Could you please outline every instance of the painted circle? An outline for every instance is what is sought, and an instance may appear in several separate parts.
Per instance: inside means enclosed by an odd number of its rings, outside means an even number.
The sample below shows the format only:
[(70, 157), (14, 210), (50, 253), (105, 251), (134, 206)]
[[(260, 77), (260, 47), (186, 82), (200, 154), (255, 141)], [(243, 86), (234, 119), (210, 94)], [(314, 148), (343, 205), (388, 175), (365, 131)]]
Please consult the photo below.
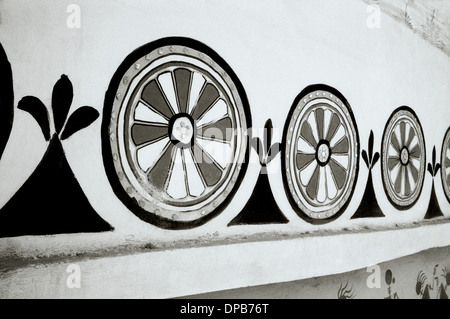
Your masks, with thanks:
[(300, 94), (295, 101), (285, 128), (284, 141), (285, 148), (282, 155), (282, 159), (284, 179), (289, 199), (294, 209), (302, 218), (312, 223), (321, 223), (330, 221), (342, 214), (352, 195), (355, 187), (359, 164), (359, 139), (356, 125), (349, 105), (342, 95), (334, 89), (326, 86), (320, 86)]
[(447, 130), (443, 140), (442, 148), (441, 153), (441, 177), (443, 189), (448, 201), (450, 202), (450, 126)]
[(398, 209), (406, 209), (415, 204), (419, 197), (422, 189), (425, 173), (425, 141), (421, 125), (415, 113), (408, 107), (401, 107), (393, 112), (385, 128), (383, 135), (381, 149), (381, 164), (383, 185), (387, 196), (390, 202)]
[(105, 107), (109, 112), (104, 114), (103, 131), (107, 131), (104, 148), (104, 160), (108, 176), (115, 192), (131, 211), (144, 221), (169, 229), (182, 229), (195, 227), (209, 220), (223, 209), (236, 190), (244, 174), (248, 149), (245, 131), (250, 125), (250, 113), (242, 86), (230, 67), (211, 49), (196, 41), (183, 38), (167, 38), (149, 44), (134, 52), (119, 69), (111, 83), (109, 104), (105, 99)]

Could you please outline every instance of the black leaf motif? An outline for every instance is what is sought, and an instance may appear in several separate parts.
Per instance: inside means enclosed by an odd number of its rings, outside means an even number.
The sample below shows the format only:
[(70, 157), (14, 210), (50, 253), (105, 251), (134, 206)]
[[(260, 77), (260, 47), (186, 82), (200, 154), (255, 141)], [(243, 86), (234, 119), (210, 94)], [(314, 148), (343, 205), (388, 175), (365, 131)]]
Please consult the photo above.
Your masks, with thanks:
[(266, 140), (265, 141), (265, 153), (268, 154), (272, 139), (272, 130), (273, 128), (271, 119), (268, 119), (265, 124), (264, 128)]
[(99, 116), (99, 112), (92, 107), (88, 106), (84, 106), (79, 108), (75, 111), (73, 113), (69, 118), (63, 131), (61, 135), (61, 141), (66, 139), (76, 132), (88, 126), (94, 122)]
[(270, 148), (267, 157), (267, 161), (266, 159), (267, 164), (271, 162), (274, 157), (281, 151), (281, 145), (278, 141), (277, 143), (274, 143)]
[(56, 133), (59, 134), (65, 123), (73, 98), (73, 87), (71, 82), (67, 76), (63, 74), (53, 87), (52, 98), (52, 108)]
[(428, 163), (427, 168), (428, 172), (433, 176), (434, 176), (433, 173), (433, 171), (431, 163)]
[(434, 170), (434, 175), (435, 177), (441, 167), (440, 163), (437, 163)]
[(368, 168), (370, 168), (369, 159), (368, 161), (367, 152), (364, 150), (362, 150), (362, 157)]
[(369, 160), (371, 162), (372, 162), (373, 148), (373, 144), (374, 140), (373, 131), (371, 130), (370, 132), (368, 144)]
[(253, 139), (252, 137), (252, 145), (255, 150), (257, 153), (259, 157), (260, 163), (262, 166), (264, 163), (264, 154), (263, 145), (261, 141), (258, 137), (254, 137)]
[(31, 114), (35, 119), (39, 125), (43, 133), (45, 139), (48, 141), (50, 140), (50, 128), (48, 114), (47, 109), (43, 103), (37, 98), (33, 96), (26, 96), (21, 99), (18, 104), (18, 108)]
[(436, 149), (434, 145), (432, 155), (432, 164), (434, 170), (436, 163)]
[(371, 167), (372, 169), (377, 162), (378, 162), (380, 155), (378, 152), (377, 153), (376, 151), (372, 160)]

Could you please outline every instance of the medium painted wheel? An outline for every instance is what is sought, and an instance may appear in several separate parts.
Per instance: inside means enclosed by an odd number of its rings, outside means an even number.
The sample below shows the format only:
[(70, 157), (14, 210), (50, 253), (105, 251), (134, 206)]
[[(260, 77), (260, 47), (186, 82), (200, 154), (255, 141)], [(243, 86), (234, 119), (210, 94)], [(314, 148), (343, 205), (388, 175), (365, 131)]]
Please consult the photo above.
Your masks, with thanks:
[(335, 219), (342, 213), (349, 202), (355, 187), (359, 164), (359, 139), (356, 125), (349, 105), (343, 96), (333, 88), (322, 86), (318, 87), (314, 86), (305, 93), (301, 93), (294, 103), (284, 134), (283, 170), (285, 183), (291, 204), (300, 216), (312, 223), (322, 223)]
[(425, 173), (425, 141), (421, 125), (413, 110), (408, 107), (401, 107), (393, 112), (385, 128), (383, 135), (381, 149), (381, 155), (382, 159), (381, 164), (383, 185), (387, 196), (391, 203), (397, 208), (401, 210), (409, 208), (418, 200), (422, 189)]
[(441, 157), (441, 178), (444, 192), (446, 196), (448, 201), (450, 202), (450, 128), (449, 126), (445, 135), (442, 146)]
[(107, 154), (111, 157), (112, 168), (109, 172), (120, 195), (138, 217), (164, 228), (190, 228), (203, 223), (219, 212), (231, 197), (240, 181), (246, 164), (247, 148), (246, 130), (250, 122), (248, 106), (241, 86), (236, 76), (220, 57), (204, 45), (192, 40), (173, 38), (158, 41), (138, 51), (118, 75), (119, 83), (109, 92), (114, 96), (109, 117), (106, 121), (108, 135), (106, 143)]

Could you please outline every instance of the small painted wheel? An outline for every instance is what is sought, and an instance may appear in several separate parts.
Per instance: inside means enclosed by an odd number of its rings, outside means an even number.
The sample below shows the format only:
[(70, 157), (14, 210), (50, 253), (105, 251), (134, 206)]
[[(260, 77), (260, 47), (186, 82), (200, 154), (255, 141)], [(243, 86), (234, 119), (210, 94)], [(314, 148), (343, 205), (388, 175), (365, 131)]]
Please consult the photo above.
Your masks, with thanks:
[(337, 218), (344, 210), (349, 202), (355, 187), (359, 164), (359, 139), (355, 122), (349, 105), (343, 96), (333, 88), (323, 86), (315, 87), (301, 93), (294, 103), (284, 134), (284, 147), (282, 163), (285, 183), (291, 204), (300, 216), (311, 223), (323, 223)]
[(441, 178), (444, 192), (446, 196), (448, 201), (450, 202), (450, 128), (449, 126), (445, 135), (442, 146), (441, 157)]
[(193, 40), (170, 38), (152, 43), (134, 53), (118, 76), (118, 83), (108, 92), (113, 95), (111, 111), (105, 121), (107, 162), (112, 164), (109, 173), (119, 196), (139, 218), (158, 226), (171, 229), (190, 228), (201, 224), (213, 217), (222, 209), (237, 188), (246, 167), (247, 143), (245, 132), (250, 124), (250, 114), (243, 90), (236, 76), (220, 57), (209, 48)]
[(396, 208), (401, 210), (409, 208), (416, 203), (422, 190), (425, 173), (425, 141), (421, 125), (413, 110), (408, 107), (400, 107), (393, 112), (385, 128), (383, 135), (381, 149), (381, 165), (383, 185), (387, 196), (389, 200)]

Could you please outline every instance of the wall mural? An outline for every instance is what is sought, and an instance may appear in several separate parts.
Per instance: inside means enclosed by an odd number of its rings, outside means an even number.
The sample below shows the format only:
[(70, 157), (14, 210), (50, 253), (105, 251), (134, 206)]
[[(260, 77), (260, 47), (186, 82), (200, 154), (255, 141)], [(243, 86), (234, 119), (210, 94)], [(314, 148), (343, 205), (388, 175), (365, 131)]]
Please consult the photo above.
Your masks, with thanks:
[(450, 283), (450, 275), (448, 272), (447, 267), (443, 267), (438, 264), (434, 266), (432, 274), (426, 275), (422, 270), (418, 272), (416, 286), (416, 294), (422, 299), (448, 299), (448, 295), (447, 290)]
[(14, 106), (13, 78), (11, 67), (9, 62), (5, 51), (2, 45), (0, 43), (0, 79), (2, 84), (0, 87), (0, 160), (9, 138), (13, 122)]
[(436, 151), (435, 147), (433, 147), (432, 156), (432, 163), (428, 163), (427, 169), (430, 174), (432, 177), (432, 187), (429, 204), (425, 217), (425, 219), (430, 219), (436, 217), (443, 216), (443, 214), (440, 208), (435, 191), (435, 177), (441, 167), (439, 163), (436, 163)]
[(406, 106), (403, 106), (396, 109), (391, 115), (383, 133), (381, 153), (381, 164), (383, 185), (387, 196), (392, 205), (398, 209), (403, 210), (410, 208), (416, 203), (421, 193), (425, 176), (425, 140), (421, 125), (417, 117), (412, 109)]
[(367, 4), (379, 6), (380, 10), (396, 21), (403, 25), (412, 32), (437, 48), (441, 50), (446, 54), (450, 56), (450, 7), (447, 1), (408, 0), (362, 0)]
[(288, 219), (284, 215), (278, 206), (272, 192), (269, 181), (268, 175), (267, 166), (280, 151), (280, 143), (272, 143), (273, 129), (272, 122), (269, 118), (264, 127), (263, 138), (264, 143), (257, 137), (250, 137), (250, 142), (251, 146), (258, 154), (261, 167), (258, 179), (256, 185), (250, 198), (243, 209), (228, 225), (258, 224), (279, 223), (287, 223)]
[[(253, 147), (259, 157), (260, 174), (251, 196), (242, 211), (238, 213), (228, 225), (283, 224), (289, 221), (280, 209), (270, 186), (267, 165), (281, 152), (282, 179), (289, 202), (299, 217), (312, 224), (327, 224), (342, 215), (351, 201), (358, 177), (360, 148), (358, 129), (350, 104), (338, 90), (324, 84), (311, 85), (301, 91), (295, 99), (287, 116), (281, 143), (272, 143), (273, 127), (270, 118), (266, 122), (262, 139), (252, 136), (250, 107), (243, 87), (230, 66), (212, 49), (193, 39), (174, 37), (161, 39), (142, 46), (126, 57), (113, 76), (105, 97), (101, 131), (103, 160), (108, 179), (117, 197), (141, 220), (161, 228), (177, 230), (192, 228), (204, 224), (219, 214), (228, 204), (241, 183), (249, 161), (249, 153)], [(51, 98), (52, 118), (39, 97), (25, 96), (18, 103), (18, 109), (27, 112), (37, 121), (48, 144), (46, 152), (36, 169), (10, 200), (0, 210), (0, 237), (65, 233), (109, 231), (113, 228), (95, 212), (78, 182), (65, 156), (63, 142), (78, 131), (90, 125), (100, 116), (91, 106), (81, 106), (68, 117), (73, 97), (73, 88), (68, 76), (62, 75), (54, 86)], [(383, 187), (390, 204), (401, 211), (413, 207), (421, 194), (425, 176), (426, 151), (425, 140), (421, 125), (412, 107), (402, 106), (393, 111), (386, 124), (381, 141), (381, 153), (374, 152), (374, 134), (370, 131), (367, 150), (362, 150), (361, 155), (369, 172), (362, 201), (352, 218), (373, 218), (385, 217), (378, 204), (373, 184), (372, 169), (380, 159)], [(443, 216), (435, 192), (435, 177), (441, 176), (444, 191), (449, 202), (450, 127), (444, 137), (441, 153), (441, 163), (436, 163), (436, 148), (433, 146), (432, 161), (427, 168), (433, 179), (429, 205), (425, 219)], [(0, 92), (0, 119), (6, 123), (0, 135), (4, 144), (8, 137), (12, 120), (12, 72), (5, 53), (0, 51), (0, 65), (5, 83)], [(340, 296), (352, 296), (345, 284), (341, 289)], [(55, 132), (51, 132), (50, 117), (54, 122)]]
[(361, 154), (364, 161), (369, 171), (368, 179), (366, 185), (363, 197), (360, 205), (355, 213), (351, 218), (377, 217), (385, 217), (381, 210), (379, 206), (376, 198), (375, 191), (373, 185), (372, 174), (372, 170), (375, 165), (379, 159), (379, 153), (377, 152), (373, 153), (373, 146), (374, 140), (373, 131), (371, 131), (369, 136), (368, 147), (368, 153), (364, 149)]
[(65, 155), (62, 142), (78, 131), (88, 126), (98, 118), (99, 114), (95, 109), (89, 106), (82, 106), (72, 113), (67, 120), (73, 97), (73, 90), (71, 82), (65, 74), (54, 85), (51, 101), (51, 108), (53, 115), (55, 132), (52, 133), (47, 108), (38, 97), (30, 96), (23, 97), (18, 104), (18, 108), (32, 115), (41, 128), (45, 140), (49, 142), (45, 154), (35, 170), (15, 194), (0, 210), (0, 237), (8, 237), (24, 235), (38, 235), (63, 233), (94, 232), (112, 230), (111, 226), (101, 219), (91, 206), (69, 165)]
[(450, 126), (447, 131), (443, 140), (442, 148), (441, 149), (441, 176), (442, 186), (447, 199), (450, 203)]
[(343, 213), (350, 200), (354, 190), (359, 168), (359, 140), (357, 128), (350, 106), (341, 93), (335, 89), (324, 85), (313, 85), (302, 91), (295, 100), (288, 117), (283, 136), (282, 171), (287, 192), (292, 206), (302, 218), (312, 223), (321, 223), (335, 219)]

